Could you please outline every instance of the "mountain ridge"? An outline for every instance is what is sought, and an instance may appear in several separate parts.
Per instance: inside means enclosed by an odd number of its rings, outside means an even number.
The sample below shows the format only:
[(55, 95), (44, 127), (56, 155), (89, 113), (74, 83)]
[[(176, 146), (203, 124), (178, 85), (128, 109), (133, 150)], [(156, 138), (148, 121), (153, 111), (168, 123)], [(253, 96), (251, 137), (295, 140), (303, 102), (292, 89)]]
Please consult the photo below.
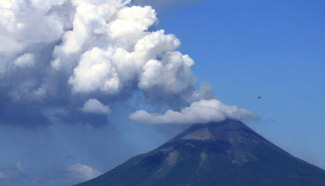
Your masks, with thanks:
[(192, 126), (153, 151), (136, 156), (101, 176), (87, 182), (79, 184), (78, 186), (125, 186), (129, 185), (136, 186), (195, 186), (199, 185), (206, 186), (248, 186), (252, 185), (261, 186), (325, 186), (325, 171), (317, 167), (295, 157), (273, 144), (252, 130), (240, 121), (232, 120), (226, 120), (218, 123), (199, 124)]

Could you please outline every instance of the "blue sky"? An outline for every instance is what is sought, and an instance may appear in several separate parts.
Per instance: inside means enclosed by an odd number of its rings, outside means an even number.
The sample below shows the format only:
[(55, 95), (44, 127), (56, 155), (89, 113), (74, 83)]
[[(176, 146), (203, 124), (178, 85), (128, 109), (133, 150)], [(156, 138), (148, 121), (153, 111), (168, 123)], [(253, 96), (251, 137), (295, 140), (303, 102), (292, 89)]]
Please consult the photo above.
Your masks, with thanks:
[[(165, 28), (168, 32), (176, 34), (182, 42), (181, 50), (189, 54), (197, 62), (194, 71), (200, 80), (207, 81), (213, 85), (216, 95), (225, 103), (238, 105), (252, 110), (259, 114), (261, 121), (250, 125), (251, 126), (282, 147), (299, 156), (325, 167), (324, 133), (325, 129), (325, 98), (325, 22), (324, 1), (242, 1), (238, 0), (226, 1), (211, 1), (197, 2), (182, 8), (177, 7), (170, 9), (160, 16), (160, 27)], [(257, 96), (263, 96), (259, 101)]]
[[(319, 0), (305, 1), (247, 1), (233, 0), (229, 1), (213, 0), (180, 0), (176, 2), (155, 0), (159, 21), (152, 29), (164, 29), (167, 34), (174, 34), (182, 43), (179, 49), (183, 54), (188, 54), (195, 62), (193, 69), (194, 77), (200, 82), (207, 82), (212, 85), (216, 96), (225, 104), (238, 106), (256, 112), (261, 120), (248, 122), (248, 125), (276, 144), (294, 155), (325, 169), (325, 139), (324, 135), (325, 123), (324, 115), (325, 111), (325, 51), (325, 13), (323, 9), (325, 2)], [(41, 26), (35, 32), (9, 33), (8, 37), (20, 36), (39, 41), (39, 35), (44, 35), (45, 40), (40, 44), (20, 43), (29, 46), (25, 51), (19, 51), (11, 60), (26, 52), (27, 56), (32, 54), (35, 60), (26, 60), (13, 67), (9, 66), (5, 75), (1, 74), (3, 66), (0, 62), (0, 130), (0, 148), (3, 153), (0, 156), (0, 184), (18, 185), (22, 183), (33, 183), (32, 176), (44, 185), (51, 181), (53, 186), (80, 182), (80, 172), (73, 172), (77, 166), (82, 171), (82, 165), (90, 167), (92, 171), (87, 173), (94, 175), (111, 169), (134, 155), (148, 151), (160, 145), (184, 129), (188, 125), (142, 125), (129, 120), (128, 115), (139, 109), (162, 112), (167, 109), (179, 109), (184, 106), (183, 94), (193, 94), (192, 81), (184, 81), (183, 91), (171, 95), (164, 85), (147, 89), (137, 88), (133, 81), (129, 81), (130, 86), (113, 98), (100, 84), (95, 91), (78, 94), (72, 91), (73, 87), (79, 81), (69, 82), (72, 76), (76, 80), (81, 77), (68, 67), (61, 71), (53, 71), (52, 57), (61, 53), (52, 53), (56, 45), (64, 40), (61, 36), (57, 39), (57, 30), (53, 29), (53, 35)], [(83, 104), (92, 97), (99, 100), (87, 110), (94, 113), (84, 113)], [(172, 74), (177, 79), (191, 79), (192, 75), (182, 77)], [(105, 46), (105, 42), (101, 41), (89, 46)], [(8, 60), (2, 52), (0, 43), (0, 59)], [(182, 69), (188, 70), (182, 62)], [(65, 175), (63, 180), (57, 179)], [(31, 21), (36, 16), (30, 16)], [(103, 113), (96, 113), (99, 109)]]

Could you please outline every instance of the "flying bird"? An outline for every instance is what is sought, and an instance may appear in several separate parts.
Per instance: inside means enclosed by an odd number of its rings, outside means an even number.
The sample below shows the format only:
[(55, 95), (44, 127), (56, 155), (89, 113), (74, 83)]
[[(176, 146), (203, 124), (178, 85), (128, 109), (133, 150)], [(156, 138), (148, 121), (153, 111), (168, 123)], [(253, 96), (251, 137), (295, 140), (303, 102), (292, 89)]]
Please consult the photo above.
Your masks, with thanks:
[(261, 99), (263, 97), (259, 96), (258, 95), (258, 99)]

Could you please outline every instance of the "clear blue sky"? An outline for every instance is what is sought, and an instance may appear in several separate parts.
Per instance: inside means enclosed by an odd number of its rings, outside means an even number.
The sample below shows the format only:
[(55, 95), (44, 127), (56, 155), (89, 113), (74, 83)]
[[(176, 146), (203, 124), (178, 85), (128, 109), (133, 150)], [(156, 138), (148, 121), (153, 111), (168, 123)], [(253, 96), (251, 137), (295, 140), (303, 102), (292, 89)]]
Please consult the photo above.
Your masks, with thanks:
[[(159, 15), (160, 22), (159, 26), (169, 33), (174, 33), (182, 42), (182, 51), (189, 54), (197, 62), (194, 71), (201, 81), (207, 81), (213, 85), (217, 96), (223, 101), (229, 104), (234, 104), (251, 109), (259, 114), (262, 121), (250, 125), (276, 143), (298, 156), (309, 160), (325, 168), (325, 116), (325, 20), (325, 1), (318, 0), (306, 1), (282, 1), (278, 0), (270, 1), (243, 1), (239, 0), (223, 1), (208, 0), (189, 4), (185, 6), (166, 9)], [(259, 101), (257, 96), (263, 96)]]

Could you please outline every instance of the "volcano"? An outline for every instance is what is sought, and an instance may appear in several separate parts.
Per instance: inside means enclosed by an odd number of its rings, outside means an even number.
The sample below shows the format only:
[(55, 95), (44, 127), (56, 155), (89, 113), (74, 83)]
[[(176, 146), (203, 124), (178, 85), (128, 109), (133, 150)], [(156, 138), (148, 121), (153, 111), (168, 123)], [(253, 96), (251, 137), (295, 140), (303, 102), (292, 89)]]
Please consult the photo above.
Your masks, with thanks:
[(158, 148), (148, 153), (138, 155), (112, 170), (94, 179), (84, 183), (79, 184), (78, 186), (325, 186), (325, 171), (293, 156), (276, 146), (252, 130), (240, 121), (231, 120), (227, 120), (222, 122), (214, 123), (193, 125), (188, 129)]

